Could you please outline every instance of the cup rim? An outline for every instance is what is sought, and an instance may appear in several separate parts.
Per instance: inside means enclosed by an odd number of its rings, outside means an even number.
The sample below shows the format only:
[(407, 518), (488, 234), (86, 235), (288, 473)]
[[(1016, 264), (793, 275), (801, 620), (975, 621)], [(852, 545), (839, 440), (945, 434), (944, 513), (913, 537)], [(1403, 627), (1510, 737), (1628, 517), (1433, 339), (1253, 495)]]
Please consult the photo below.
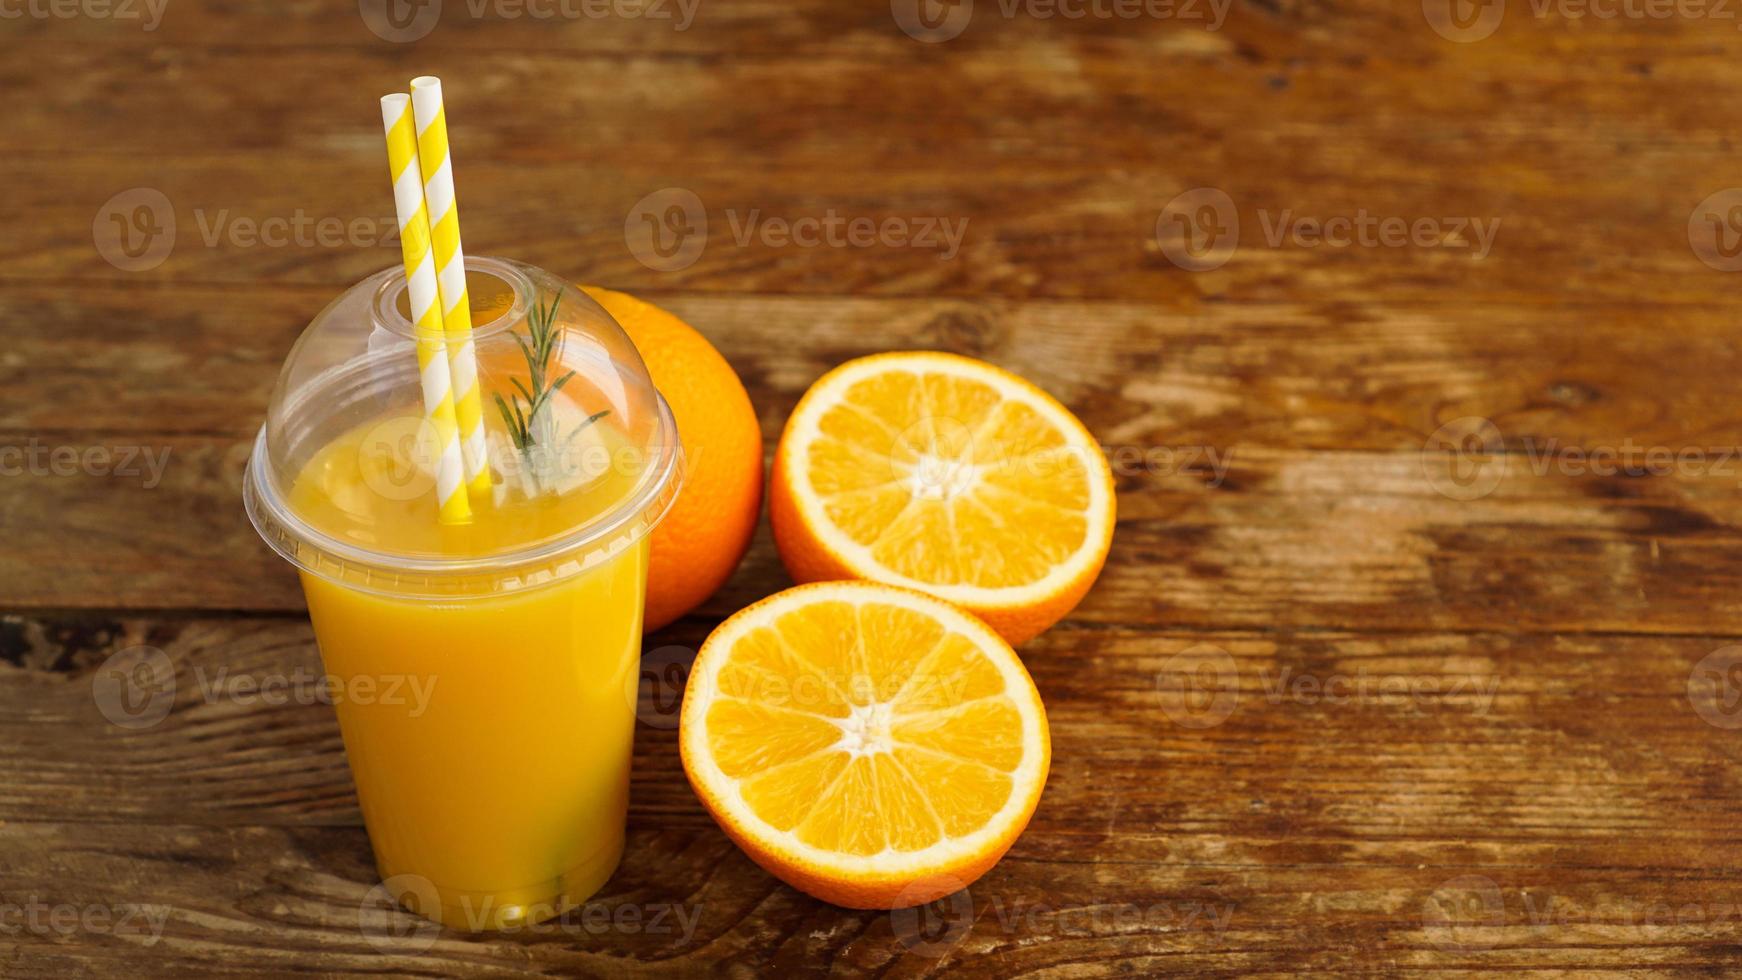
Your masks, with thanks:
[[(255, 529), (274, 551), (300, 569), (349, 588), (402, 598), (454, 599), (517, 591), (555, 582), (590, 568), (638, 540), (663, 519), (682, 485), (681, 448), (668, 439), (639, 487), (609, 512), (563, 536), (539, 542), (518, 551), (484, 557), (418, 557), (366, 548), (334, 537), (301, 519), (262, 474), (270, 470), (265, 425), (257, 433), (244, 476), (244, 506)], [(675, 421), (664, 397), (656, 394), (663, 431), (675, 432)], [(600, 542), (609, 542), (605, 549), (574, 557)]]
[[(648, 464), (635, 488), (607, 512), (559, 536), (533, 542), (517, 550), (485, 556), (416, 556), (371, 548), (335, 537), (298, 516), (275, 483), (268, 443), (269, 420), (258, 429), (243, 475), (244, 507), (255, 530), (275, 552), (301, 570), (355, 590), (408, 599), (460, 599), (515, 592), (556, 582), (591, 568), (635, 543), (662, 520), (682, 487), (684, 454), (672, 409), (658, 390), (652, 390), (660, 437), (648, 446)], [(467, 270), (480, 269), (509, 283), (516, 291), (511, 310), (474, 331), (474, 336), (500, 331), (524, 319), (534, 287), (531, 276), (511, 260), (468, 255)], [(412, 327), (394, 305), (406, 287), (404, 270), (389, 268), (363, 280), (380, 277), (369, 306), (374, 323), (392, 330), (395, 318), (407, 337)], [(333, 365), (300, 387), (291, 401), (314, 398), (331, 387), (331, 379), (359, 367), (354, 359)]]

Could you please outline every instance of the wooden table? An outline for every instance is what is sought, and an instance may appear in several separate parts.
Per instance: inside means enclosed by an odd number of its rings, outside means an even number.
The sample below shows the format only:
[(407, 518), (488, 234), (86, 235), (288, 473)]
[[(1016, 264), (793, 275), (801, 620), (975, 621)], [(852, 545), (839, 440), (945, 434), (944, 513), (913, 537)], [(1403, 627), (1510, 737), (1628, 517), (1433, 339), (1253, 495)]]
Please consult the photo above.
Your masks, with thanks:
[[(0, 185), (0, 976), (728, 973), (1222, 974), (1620, 970), (1714, 976), (1742, 969), (1742, 520), (1737, 297), (1739, 24), (1731, 13), (1668, 5), (1581, 19), (1570, 1), (1464, 8), (1358, 0), (1123, 8), (1048, 18), (1043, 0), (945, 7), (923, 22), (901, 4), (770, 0), (631, 7), (473, 0), (388, 11), (377, 1), (264, 5), (216, 0), (39, 5), (0, 20)], [(761, 873), (713, 826), (681, 776), (669, 689), (652, 679), (638, 731), (628, 858), (598, 901), (558, 929), (487, 938), (429, 931), (372, 903), (372, 863), (331, 708), (289, 684), (320, 669), (296, 580), (244, 519), (238, 480), (278, 365), (306, 322), (346, 285), (396, 262), (375, 97), (426, 71), (446, 78), (469, 252), (504, 255), (650, 297), (700, 326), (743, 374), (771, 445), (799, 393), (833, 363), (876, 350), (935, 347), (977, 355), (1025, 374), (1080, 412), (1119, 468), (1119, 528), (1105, 574), (1075, 614), (1021, 651), (1050, 709), (1055, 759), (1041, 808), (1008, 857), (964, 895), (921, 913), (848, 912), (813, 901)], [(659, 665), (678, 665), (724, 615), (787, 583), (764, 527), (737, 578), (699, 612), (646, 641)], [(113, 724), (118, 664), (173, 691), (157, 724)], [(769, 229), (830, 215), (878, 221), (873, 240), (798, 244)], [(654, 249), (643, 228), (677, 201), (707, 217), (703, 247)], [(958, 247), (915, 241), (936, 220), (963, 231)]]

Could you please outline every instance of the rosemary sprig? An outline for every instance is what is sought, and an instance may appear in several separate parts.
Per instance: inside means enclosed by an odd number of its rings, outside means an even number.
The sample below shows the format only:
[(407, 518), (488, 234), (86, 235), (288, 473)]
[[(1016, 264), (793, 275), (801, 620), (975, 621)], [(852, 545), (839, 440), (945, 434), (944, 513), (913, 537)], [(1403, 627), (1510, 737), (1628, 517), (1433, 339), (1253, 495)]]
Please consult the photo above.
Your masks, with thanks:
[[(518, 333), (510, 335), (520, 348), (527, 365), (527, 377), (524, 382), (518, 378), (509, 379), (515, 390), (506, 400), (499, 391), (492, 394), (514, 445), (531, 466), (535, 451), (544, 442), (543, 453), (553, 452), (554, 430), (548, 411), (551, 397), (576, 375), (572, 369), (553, 380), (549, 379), (552, 358), (560, 352), (561, 332), (555, 328), (555, 317), (563, 295), (560, 291), (548, 304), (536, 304), (527, 317), (528, 329), (525, 338)], [(609, 413), (608, 409), (593, 414), (578, 426), (563, 443), (568, 443), (583, 429)]]
[(527, 364), (528, 378), (524, 384), (518, 377), (510, 380), (516, 391), (506, 401), (499, 392), (493, 395), (515, 447), (524, 453), (538, 443), (534, 429), (551, 396), (573, 378), (575, 372), (571, 370), (547, 385), (546, 381), (552, 356), (557, 352), (560, 334), (554, 327), (555, 316), (562, 297), (560, 292), (547, 304), (536, 304), (528, 316), (528, 337), (510, 334), (521, 350)]

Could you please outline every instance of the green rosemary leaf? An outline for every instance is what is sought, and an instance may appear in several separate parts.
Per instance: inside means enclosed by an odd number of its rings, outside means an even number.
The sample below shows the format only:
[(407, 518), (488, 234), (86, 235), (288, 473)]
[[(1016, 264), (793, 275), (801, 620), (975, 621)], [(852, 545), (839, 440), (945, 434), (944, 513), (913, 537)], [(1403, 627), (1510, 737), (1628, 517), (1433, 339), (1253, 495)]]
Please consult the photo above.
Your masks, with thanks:
[(517, 425), (517, 437), (516, 442), (517, 448), (523, 451), (531, 447), (533, 443), (528, 420), (528, 416), (522, 414), (517, 403), (514, 408)]
[[(535, 445), (534, 427), (543, 411), (547, 410), (553, 393), (561, 389), (576, 373), (571, 370), (553, 384), (546, 384), (551, 358), (560, 348), (562, 336), (554, 324), (563, 293), (560, 289), (548, 304), (535, 304), (527, 317), (526, 336), (516, 333), (510, 334), (519, 348), (526, 363), (527, 379), (510, 378), (515, 391), (506, 401), (500, 394), (493, 393), (517, 449), (526, 453)], [(600, 416), (594, 415), (589, 424)]]
[(532, 349), (528, 345), (526, 341), (518, 334), (512, 334), (510, 335), (520, 348), (523, 355), (529, 365), (535, 363), (535, 356)]

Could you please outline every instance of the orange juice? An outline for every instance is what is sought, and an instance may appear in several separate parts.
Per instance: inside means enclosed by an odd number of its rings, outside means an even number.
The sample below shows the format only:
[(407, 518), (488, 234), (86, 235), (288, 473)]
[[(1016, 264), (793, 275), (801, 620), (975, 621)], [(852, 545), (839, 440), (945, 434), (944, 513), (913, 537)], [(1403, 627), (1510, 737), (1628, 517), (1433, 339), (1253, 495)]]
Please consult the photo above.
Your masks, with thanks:
[(605, 309), (563, 279), (510, 259), (466, 257), (472, 357), (482, 418), (484, 486), (466, 480), (467, 508), (437, 508), (438, 485), (451, 505), (458, 450), (431, 420), (431, 395), (442, 382), (407, 315), (409, 288), (402, 268), (385, 269), (345, 290), (311, 321), (287, 356), (249, 460), (242, 493), (249, 519), (266, 544), (298, 569), (385, 891), (406, 907), (463, 930), (506, 928), (552, 916), (593, 894), (613, 872), (623, 847), (639, 648), (651, 534), (682, 486), (682, 450), (675, 422), (632, 341)]
[[(394, 596), (304, 571), (302, 581), (323, 661), (339, 695), (334, 701), (379, 871), (406, 904), (419, 907), (435, 896), (440, 907), (415, 910), (459, 929), (499, 928), (544, 918), (593, 894), (612, 873), (622, 852), (648, 545), (644, 537), (583, 571), (543, 586), (495, 595), (438, 601)], [(497, 554), (589, 523), (625, 498), (631, 474), (607, 467), (577, 487), (528, 497), (511, 486), (473, 503), (473, 522), (459, 526), (439, 524), (432, 493), (396, 493), (381, 477), (407, 461), (379, 458), (391, 422), (364, 424), (315, 453), (292, 486), (289, 504), (307, 523), (331, 536), (380, 551), (460, 557)], [(601, 420), (596, 446), (611, 442), (611, 427)]]

